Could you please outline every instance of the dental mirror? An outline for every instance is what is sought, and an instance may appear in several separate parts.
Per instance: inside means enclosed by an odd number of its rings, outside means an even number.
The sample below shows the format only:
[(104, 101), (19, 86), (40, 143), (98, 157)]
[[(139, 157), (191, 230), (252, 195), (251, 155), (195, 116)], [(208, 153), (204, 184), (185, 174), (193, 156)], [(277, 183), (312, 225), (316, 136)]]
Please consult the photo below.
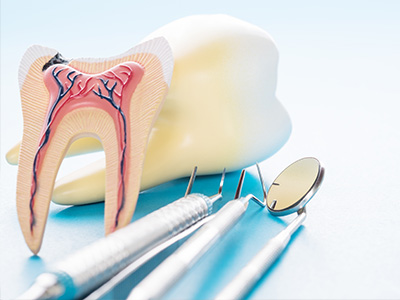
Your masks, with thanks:
[[(324, 175), (324, 169), (316, 158), (308, 157), (299, 160), (293, 163), (281, 172), (271, 185), (267, 195), (267, 206), (272, 215), (282, 216), (297, 212), (298, 216), (283, 230), (266, 244), (223, 290), (219, 293), (215, 299), (242, 299), (252, 288), (280, 255), (288, 244), (293, 234), (305, 220), (306, 216), (305, 206), (316, 193), (322, 182)], [(258, 167), (260, 178), (265, 189), (264, 181), (262, 178), (260, 168)]]
[(310, 157), (305, 157), (293, 163), (281, 172), (271, 185), (267, 195), (267, 206), (271, 214), (278, 216), (287, 215), (300, 210), (308, 203), (317, 191), (324, 177), (324, 169), (316, 158)]

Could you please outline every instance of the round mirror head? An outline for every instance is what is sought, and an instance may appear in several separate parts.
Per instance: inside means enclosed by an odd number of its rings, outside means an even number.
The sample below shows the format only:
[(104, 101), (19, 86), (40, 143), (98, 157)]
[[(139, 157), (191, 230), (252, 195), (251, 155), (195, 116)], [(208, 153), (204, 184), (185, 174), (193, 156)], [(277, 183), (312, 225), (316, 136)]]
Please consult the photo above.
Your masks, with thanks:
[(317, 191), (323, 179), (324, 174), (324, 170), (320, 163), (317, 159), (310, 157), (306, 157), (295, 162), (282, 171), (272, 184), (267, 195), (267, 206), (270, 212), (275, 215), (286, 215), (297, 211), (304, 207)]

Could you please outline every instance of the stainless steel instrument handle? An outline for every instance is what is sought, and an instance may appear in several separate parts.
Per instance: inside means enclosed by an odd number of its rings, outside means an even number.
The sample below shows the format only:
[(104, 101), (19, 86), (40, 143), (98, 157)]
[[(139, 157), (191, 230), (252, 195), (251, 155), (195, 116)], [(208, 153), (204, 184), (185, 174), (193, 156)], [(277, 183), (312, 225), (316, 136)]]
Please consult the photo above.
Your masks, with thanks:
[(287, 245), (290, 240), (291, 236), (298, 228), (302, 223), (306, 217), (306, 213), (302, 212), (298, 217), (289, 224), (286, 228), (273, 238), (267, 242), (267, 243), (238, 274), (216, 297), (215, 300), (238, 299), (243, 299), (256, 283), (270, 267), (280, 255)]
[(52, 274), (56, 275), (58, 279), (64, 287), (64, 294), (70, 298), (74, 298), (83, 296), (109, 279), (146, 252), (210, 214), (212, 210), (212, 203), (208, 197), (200, 194), (190, 194), (138, 220), (110, 235), (97, 241), (74, 254), (70, 256), (65, 260), (57, 264)]
[(214, 216), (214, 218), (202, 227), (177, 250), (162, 263), (141, 282), (132, 291), (127, 299), (158, 299), (175, 283), (179, 280), (196, 261), (223, 235), (236, 223), (246, 210), (248, 205), (248, 198), (241, 198), (229, 202), (220, 209)]

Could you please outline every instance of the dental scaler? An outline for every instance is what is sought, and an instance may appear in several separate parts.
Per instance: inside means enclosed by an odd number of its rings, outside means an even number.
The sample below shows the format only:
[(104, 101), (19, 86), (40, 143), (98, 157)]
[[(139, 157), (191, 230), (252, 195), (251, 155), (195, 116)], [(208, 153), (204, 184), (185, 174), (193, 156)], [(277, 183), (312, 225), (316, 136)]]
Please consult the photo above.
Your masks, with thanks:
[[(240, 197), (242, 187), (244, 179), (245, 170), (243, 170), (240, 177), (234, 200), (230, 201), (221, 208), (214, 216), (211, 220), (204, 225), (195, 233), (179, 248), (164, 261), (136, 286), (129, 295), (128, 300), (147, 299), (158, 299), (172, 287), (200, 258), (204, 254), (211, 248), (219, 238), (223, 236), (237, 223), (240, 218), (247, 210), (249, 200), (252, 199), (264, 208), (266, 204), (266, 199), (264, 196), (264, 202), (259, 200), (255, 196), (250, 194), (245, 197)], [(261, 177), (261, 173), (259, 167), (258, 169)]]
[(222, 198), (222, 190), (225, 174), (224, 170), (218, 192), (216, 195), (210, 197), (196, 193), (190, 194), (196, 174), (197, 168), (194, 168), (185, 196), (169, 204), (115, 232), (91, 244), (60, 262), (49, 272), (39, 276), (32, 287), (25, 292), (19, 299), (73, 299), (83, 297), (93, 291), (151, 250), (181, 233), (212, 213), (213, 203)]

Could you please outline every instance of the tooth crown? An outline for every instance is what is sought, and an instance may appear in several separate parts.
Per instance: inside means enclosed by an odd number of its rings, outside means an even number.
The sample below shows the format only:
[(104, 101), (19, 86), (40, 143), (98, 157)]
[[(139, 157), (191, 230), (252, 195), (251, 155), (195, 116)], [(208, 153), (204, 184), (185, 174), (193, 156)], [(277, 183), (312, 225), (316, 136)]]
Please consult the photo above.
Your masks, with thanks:
[[(143, 44), (117, 57), (102, 60), (84, 59), (73, 61), (68, 65), (56, 64), (49, 67), (43, 72), (41, 68), (52, 58), (52, 49), (35, 46), (28, 50), (21, 64), (20, 73), (21, 95), (24, 119), (24, 131), (19, 164), (17, 188), (17, 205), (20, 224), (28, 245), (35, 254), (39, 251), (42, 240), (55, 178), (63, 157), (73, 141), (82, 137), (96, 137), (102, 142), (106, 157), (106, 185), (105, 232), (109, 233), (129, 223), (134, 210), (140, 185), (140, 180), (147, 140), (166, 93), (172, 71), (172, 57), (168, 44), (161, 38)], [(31, 56), (39, 57), (32, 62)], [(24, 67), (29, 61), (29, 68)]]

